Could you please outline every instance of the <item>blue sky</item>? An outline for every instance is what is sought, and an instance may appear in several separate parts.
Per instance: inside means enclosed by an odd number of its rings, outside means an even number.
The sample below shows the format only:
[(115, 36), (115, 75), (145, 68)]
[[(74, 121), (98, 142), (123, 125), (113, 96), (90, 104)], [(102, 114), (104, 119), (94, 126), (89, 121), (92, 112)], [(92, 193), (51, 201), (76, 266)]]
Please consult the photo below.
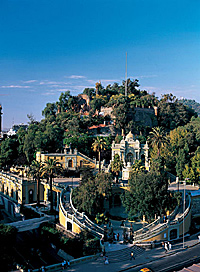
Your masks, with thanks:
[(158, 96), (162, 94), (171, 92), (179, 98), (183, 97), (200, 101), (200, 0), (169, 0), (165, 1), (155, 0), (75, 0), (71, 1), (65, 0), (0, 0), (0, 102), (3, 108), (3, 128), (10, 128), (13, 122), (16, 124), (28, 122), (27, 114), (33, 114), (36, 120), (40, 120), (42, 111), (48, 102), (55, 102), (63, 91), (70, 90), (72, 95), (80, 93), (87, 87), (94, 87), (95, 83), (100, 80), (104, 86), (110, 83), (116, 82), (121, 83), (125, 76), (125, 56), (128, 52), (128, 77), (140, 79), (140, 88), (153, 92)]

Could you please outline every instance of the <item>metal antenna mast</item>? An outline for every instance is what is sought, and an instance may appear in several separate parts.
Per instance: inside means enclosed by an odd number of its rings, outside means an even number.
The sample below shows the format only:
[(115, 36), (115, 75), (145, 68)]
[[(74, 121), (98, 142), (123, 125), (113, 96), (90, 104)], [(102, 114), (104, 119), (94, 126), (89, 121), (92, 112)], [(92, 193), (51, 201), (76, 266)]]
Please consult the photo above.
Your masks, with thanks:
[(126, 69), (125, 82), (125, 96), (127, 96), (127, 51), (126, 53)]

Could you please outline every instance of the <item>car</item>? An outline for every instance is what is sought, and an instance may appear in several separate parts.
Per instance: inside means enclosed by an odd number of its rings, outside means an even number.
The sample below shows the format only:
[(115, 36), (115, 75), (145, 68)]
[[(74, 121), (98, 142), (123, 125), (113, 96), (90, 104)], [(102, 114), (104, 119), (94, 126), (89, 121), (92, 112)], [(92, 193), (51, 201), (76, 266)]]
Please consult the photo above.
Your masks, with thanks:
[(143, 268), (138, 271), (140, 272), (153, 272), (151, 269), (147, 268)]

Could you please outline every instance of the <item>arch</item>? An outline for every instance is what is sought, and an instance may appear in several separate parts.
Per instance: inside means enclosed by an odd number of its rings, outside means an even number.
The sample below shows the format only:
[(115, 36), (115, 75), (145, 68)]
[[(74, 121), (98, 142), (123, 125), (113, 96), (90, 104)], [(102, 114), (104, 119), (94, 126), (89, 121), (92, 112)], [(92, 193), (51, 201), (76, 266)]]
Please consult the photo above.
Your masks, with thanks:
[(80, 163), (80, 167), (83, 167), (83, 161), (81, 159)]
[(177, 237), (177, 229), (172, 229), (170, 232), (170, 240), (176, 239)]
[(9, 188), (7, 186), (6, 195), (9, 195)]
[(120, 196), (121, 195), (118, 194), (114, 195), (114, 206), (120, 206), (121, 205), (121, 201)]
[(133, 155), (130, 151), (126, 156), (126, 160), (127, 164), (129, 161), (132, 165), (133, 163)]
[(68, 167), (73, 167), (73, 160), (71, 159), (69, 160), (68, 161)]
[(33, 190), (31, 188), (28, 193), (29, 204), (32, 203), (33, 203)]
[(14, 193), (13, 192), (13, 187), (11, 190), (11, 197), (13, 198)]
[(2, 191), (4, 194), (4, 184), (2, 184)]

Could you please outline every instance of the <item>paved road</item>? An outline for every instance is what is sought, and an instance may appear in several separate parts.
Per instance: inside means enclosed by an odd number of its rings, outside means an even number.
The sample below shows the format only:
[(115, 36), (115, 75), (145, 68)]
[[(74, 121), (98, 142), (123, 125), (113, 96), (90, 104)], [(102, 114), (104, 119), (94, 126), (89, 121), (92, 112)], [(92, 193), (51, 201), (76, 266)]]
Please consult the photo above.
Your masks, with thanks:
[[(119, 256), (114, 259), (118, 261), (111, 261), (109, 265), (105, 265), (102, 257), (97, 258), (97, 260), (90, 261), (90, 262), (72, 266), (71, 268), (65, 271), (82, 272), (94, 272), (92, 271), (98, 272), (102, 271), (107, 272), (113, 272), (126, 271), (130, 272), (137, 271), (142, 267), (149, 267), (153, 269), (153, 271), (165, 272), (171, 270), (166, 270), (167, 266), (170, 266), (189, 259), (195, 256), (200, 256), (200, 244), (198, 241), (197, 236), (200, 234), (196, 234), (189, 239), (185, 241), (185, 246), (189, 248), (183, 250), (182, 241), (172, 246), (172, 250), (166, 254), (164, 250), (160, 247), (150, 250), (146, 250), (137, 255), (135, 259), (131, 261), (128, 257), (129, 256), (128, 251), (125, 257), (122, 253), (118, 252), (112, 252), (112, 256)], [(162, 271), (161, 268), (165, 270)]]
[(131, 272), (135, 272), (140, 270), (141, 268), (146, 267), (150, 268), (155, 272), (177, 271), (194, 263), (196, 259), (199, 263), (200, 257), (200, 244), (197, 245), (191, 248), (186, 249), (180, 252), (175, 253), (171, 255), (167, 256), (169, 253), (165, 254), (167, 255), (158, 260), (150, 262), (150, 263), (144, 265), (138, 266), (134, 268), (126, 270), (126, 271)]

